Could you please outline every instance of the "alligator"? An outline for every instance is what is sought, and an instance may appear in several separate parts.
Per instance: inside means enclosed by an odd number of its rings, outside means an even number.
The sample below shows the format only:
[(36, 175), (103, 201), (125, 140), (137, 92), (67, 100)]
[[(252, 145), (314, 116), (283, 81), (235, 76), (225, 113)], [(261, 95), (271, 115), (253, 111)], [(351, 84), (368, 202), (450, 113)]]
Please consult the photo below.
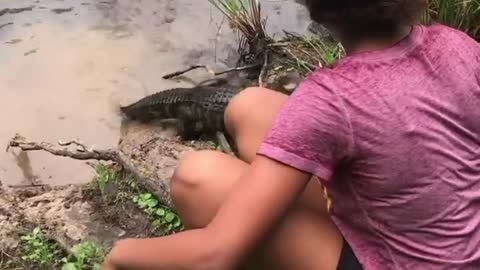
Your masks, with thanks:
[(199, 85), (189, 88), (175, 88), (161, 91), (143, 98), (132, 104), (120, 108), (120, 110), (127, 119), (142, 122), (148, 122), (160, 120), (175, 119), (178, 133), (183, 139), (197, 139), (202, 135), (213, 135), (219, 132), (227, 133), (224, 123), (224, 112), (230, 100), (238, 93), (244, 89), (249, 85), (246, 81), (238, 84), (233, 84), (227, 83), (218, 85)]

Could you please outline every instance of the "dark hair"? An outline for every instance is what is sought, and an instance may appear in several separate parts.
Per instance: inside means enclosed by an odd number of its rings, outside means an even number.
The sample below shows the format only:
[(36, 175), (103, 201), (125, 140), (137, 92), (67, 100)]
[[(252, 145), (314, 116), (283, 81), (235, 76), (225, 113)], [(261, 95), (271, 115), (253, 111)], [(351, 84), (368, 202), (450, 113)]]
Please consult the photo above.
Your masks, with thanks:
[(408, 25), (414, 23), (419, 19), (427, 4), (427, 0), (305, 0), (304, 3), (307, 7), (310, 13), (312, 20), (322, 24), (331, 24), (339, 27), (344, 31), (352, 32), (352, 34), (379, 33), (392, 31), (400, 26)]

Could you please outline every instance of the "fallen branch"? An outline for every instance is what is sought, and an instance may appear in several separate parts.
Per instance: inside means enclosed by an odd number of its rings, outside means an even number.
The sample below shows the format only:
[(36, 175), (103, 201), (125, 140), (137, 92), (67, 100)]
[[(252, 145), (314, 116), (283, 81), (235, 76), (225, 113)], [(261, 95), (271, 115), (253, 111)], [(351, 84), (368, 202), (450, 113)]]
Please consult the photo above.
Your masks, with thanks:
[(178, 71), (164, 75), (164, 76), (161, 77), (164, 79), (171, 79), (171, 78), (179, 76), (192, 70), (199, 69), (199, 68), (203, 68), (207, 70), (208, 72), (208, 69), (206, 65), (193, 65), (188, 68), (180, 71)]
[(162, 77), (164, 79), (170, 79), (181, 75), (195, 69), (204, 68), (209, 73), (214, 76), (218, 76), (224, 74), (232, 72), (236, 72), (241, 71), (248, 69), (254, 68), (259, 66), (261, 64), (255, 63), (257, 64), (253, 64), (239, 67), (231, 68), (222, 71), (216, 72), (212, 70), (206, 65), (193, 65), (186, 69), (168, 74), (167, 74)]
[[(11, 148), (19, 148), (24, 151), (36, 151), (41, 150), (46, 151), (54, 155), (59, 156), (68, 157), (79, 160), (91, 160), (110, 161), (121, 162), (117, 151), (112, 149), (104, 150), (87, 149), (87, 147), (75, 139), (67, 142), (58, 142), (58, 146), (50, 143), (44, 142), (38, 142), (40, 143), (29, 141), (17, 133), (8, 144), (6, 151), (7, 151)], [(76, 145), (78, 149), (72, 150), (67, 148), (71, 145)], [(58, 147), (63, 146), (65, 147)]]
[(253, 64), (240, 67), (233, 68), (227, 69), (223, 71), (217, 72), (215, 72), (212, 74), (216, 76), (231, 72), (238, 71), (242, 71), (248, 69), (254, 68), (260, 66), (260, 64), (256, 63), (258, 64)]

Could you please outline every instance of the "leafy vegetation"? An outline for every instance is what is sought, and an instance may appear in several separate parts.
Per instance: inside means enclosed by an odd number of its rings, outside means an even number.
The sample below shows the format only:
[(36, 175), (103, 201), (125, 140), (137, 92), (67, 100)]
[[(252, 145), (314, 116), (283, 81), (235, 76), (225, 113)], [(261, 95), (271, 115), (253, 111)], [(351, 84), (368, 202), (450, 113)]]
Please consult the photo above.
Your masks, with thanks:
[(153, 194), (149, 193), (142, 193), (138, 195), (133, 197), (133, 202), (153, 219), (153, 225), (157, 226), (161, 226), (164, 231), (164, 234), (171, 234), (183, 230), (183, 226), (180, 217), (171, 209), (167, 207), (160, 204)]
[[(61, 267), (62, 270), (101, 270), (101, 264), (108, 250), (98, 246), (92, 242), (88, 241), (81, 242), (73, 247), (69, 256), (67, 252), (56, 242), (47, 238), (41, 230), (41, 229), (37, 227), (31, 232), (21, 237), (21, 259), (25, 266), (45, 269), (57, 269)], [(24, 268), (15, 267), (14, 269), (26, 269)]]
[(107, 184), (120, 178), (118, 170), (112, 169), (112, 167), (101, 163), (95, 166), (95, 175), (93, 183), (96, 189), (99, 190), (102, 195), (104, 195)]
[(92, 242), (88, 241), (79, 243), (72, 248), (72, 254), (61, 261), (64, 263), (61, 270), (101, 270), (101, 264), (107, 252), (107, 249), (98, 246)]
[(422, 19), (423, 23), (428, 24), (435, 22), (438, 22), (463, 31), (469, 34), (478, 40), (480, 40), (480, 0), (429, 0), (428, 4), (429, 4), (427, 12), (424, 15)]
[(141, 189), (137, 184), (135, 178), (128, 174), (122, 172), (122, 169), (114, 166), (100, 164), (96, 166), (96, 175), (94, 179), (94, 186), (104, 197), (106, 186), (110, 183), (116, 185), (115, 202), (121, 202), (125, 200), (128, 200), (132, 202), (146, 213), (152, 220), (152, 225), (164, 234), (171, 234), (183, 230), (183, 226), (179, 216), (175, 212), (174, 210), (164, 205), (152, 194)]
[(46, 238), (38, 227), (33, 230), (33, 231), (26, 235), (21, 237), (21, 257), (22, 261), (28, 265), (34, 265), (32, 266), (42, 267), (53, 266), (58, 265), (64, 253), (60, 247), (57, 243)]

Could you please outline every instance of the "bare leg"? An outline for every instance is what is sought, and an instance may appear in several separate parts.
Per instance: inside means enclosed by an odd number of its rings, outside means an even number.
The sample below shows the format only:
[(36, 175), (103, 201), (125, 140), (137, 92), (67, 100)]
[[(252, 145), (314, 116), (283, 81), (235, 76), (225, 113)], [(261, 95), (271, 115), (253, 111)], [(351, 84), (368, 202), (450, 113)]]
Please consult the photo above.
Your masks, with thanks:
[[(250, 164), (256, 154), (258, 148), (269, 130), (274, 119), (280, 108), (284, 104), (288, 97), (287, 95), (268, 89), (255, 87), (246, 89), (232, 99), (225, 113), (225, 123), (230, 135), (235, 138), (241, 159)], [(310, 186), (305, 192), (308, 196), (300, 198), (300, 202), (305, 205), (319, 211), (326, 211), (327, 206), (326, 200), (320, 199), (324, 197), (322, 185), (317, 181), (311, 181)], [(312, 202), (304, 201), (307, 198), (320, 198)]]
[[(226, 123), (232, 135), (236, 138), (243, 161), (221, 153), (212, 151), (203, 151), (190, 153), (185, 156), (175, 173), (172, 183), (172, 194), (175, 204), (187, 227), (194, 228), (206, 226), (211, 220), (237, 180), (244, 171), (255, 154), (256, 149), (266, 133), (275, 114), (287, 97), (268, 90), (254, 89), (248, 89), (233, 100), (227, 111), (226, 118)], [(262, 248), (259, 254), (271, 269), (286, 270), (300, 269), (305, 270), (335, 270), (339, 259), (343, 240), (340, 234), (329, 218), (326, 209), (326, 205), (319, 183), (311, 182), (297, 204), (278, 227), (273, 230), (266, 243), (262, 244)], [(255, 107), (255, 102), (263, 104)]]

